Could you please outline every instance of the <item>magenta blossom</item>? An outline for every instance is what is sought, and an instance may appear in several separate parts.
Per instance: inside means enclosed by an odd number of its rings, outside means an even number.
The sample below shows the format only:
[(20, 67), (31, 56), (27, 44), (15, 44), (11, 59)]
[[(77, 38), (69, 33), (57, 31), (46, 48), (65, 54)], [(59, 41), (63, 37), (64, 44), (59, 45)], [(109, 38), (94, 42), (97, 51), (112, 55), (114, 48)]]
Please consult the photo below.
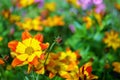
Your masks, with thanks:
[(93, 0), (93, 4), (97, 5), (102, 4), (103, 0)]
[(37, 3), (38, 3), (38, 7), (41, 8), (42, 8), (44, 4), (44, 0), (34, 0), (36, 4)]
[(96, 6), (95, 11), (97, 13), (104, 12), (105, 10), (105, 4), (100, 4)]

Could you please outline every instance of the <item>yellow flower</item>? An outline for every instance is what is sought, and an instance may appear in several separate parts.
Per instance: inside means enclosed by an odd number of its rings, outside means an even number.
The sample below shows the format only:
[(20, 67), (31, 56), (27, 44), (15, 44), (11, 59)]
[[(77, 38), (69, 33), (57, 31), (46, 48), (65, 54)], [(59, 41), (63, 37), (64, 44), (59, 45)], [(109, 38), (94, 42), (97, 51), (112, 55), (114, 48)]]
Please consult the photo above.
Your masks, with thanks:
[(47, 3), (45, 4), (45, 8), (49, 10), (50, 11), (55, 11), (56, 5), (56, 3), (52, 2), (51, 3)]
[(0, 36), (0, 41), (4, 40), (2, 39), (4, 38)]
[(63, 52), (59, 53), (62, 55), (59, 56), (59, 60), (63, 60), (66, 59), (68, 61), (77, 61), (77, 57), (74, 51), (73, 53), (69, 48), (65, 51), (67, 52)]
[(10, 18), (9, 19), (11, 23), (12, 23), (16, 22), (20, 20), (20, 16), (14, 15), (10, 15)]
[(49, 17), (46, 19), (42, 21), (42, 23), (43, 25), (52, 27), (55, 26), (63, 26), (64, 24), (63, 17), (59, 16), (55, 16), (53, 17)]
[(108, 47), (111, 47), (115, 50), (120, 47), (120, 43), (119, 34), (116, 32), (112, 30), (110, 32), (106, 32), (105, 37), (103, 40), (105, 44), (107, 44)]
[(16, 2), (18, 7), (26, 7), (34, 3), (34, 0), (19, 0)]
[(94, 13), (94, 17), (95, 17), (99, 25), (103, 24), (102, 23), (102, 18), (101, 14), (97, 13)]
[(77, 0), (67, 0), (68, 3), (72, 4), (76, 7), (77, 7), (81, 6), (77, 3)]
[(112, 64), (114, 67), (113, 71), (114, 70), (116, 72), (120, 73), (120, 62), (114, 62)]
[(93, 23), (92, 19), (88, 16), (84, 16), (86, 17), (83, 17), (83, 21), (85, 22), (87, 30), (88, 29), (90, 29)]
[(114, 5), (116, 9), (120, 10), (120, 4), (116, 3)]
[(46, 43), (47, 44), (42, 43), (43, 41), (43, 36), (40, 34), (38, 34), (33, 37), (29, 34), (30, 33), (26, 31), (22, 33), (22, 42), (16, 41), (12, 41), (8, 43), (8, 47), (12, 50), (12, 55), (16, 56), (15, 57), (12, 63), (13, 68), (14, 67), (18, 65), (31, 64), (36, 65), (39, 63), (34, 63), (36, 59), (40, 58), (41, 54), (42, 54), (44, 49), (48, 48), (48, 45), (50, 44)]
[(10, 10), (4, 10), (3, 9), (2, 14), (6, 19), (8, 19), (11, 13)]
[(33, 19), (29, 18), (25, 18), (24, 22), (17, 22), (16, 25), (18, 25), (21, 29), (28, 30), (35, 30), (40, 31), (44, 28), (40, 25), (43, 24), (41, 22), (41, 18), (39, 17), (37, 17)]

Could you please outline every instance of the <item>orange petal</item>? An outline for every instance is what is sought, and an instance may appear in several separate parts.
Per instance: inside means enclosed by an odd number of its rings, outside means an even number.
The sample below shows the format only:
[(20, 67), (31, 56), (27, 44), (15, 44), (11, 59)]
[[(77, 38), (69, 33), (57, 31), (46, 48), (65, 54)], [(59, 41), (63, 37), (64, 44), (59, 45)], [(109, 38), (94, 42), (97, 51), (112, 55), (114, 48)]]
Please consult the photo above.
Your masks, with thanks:
[(43, 35), (42, 34), (38, 34), (33, 37), (39, 41), (39, 42), (43, 42)]
[(20, 59), (15, 58), (12, 62), (11, 66), (12, 64), (12, 67), (16, 67), (18, 65), (22, 64), (24, 62), (19, 60)]
[(28, 38), (31, 38), (31, 34), (27, 31), (24, 31), (22, 34), (22, 40), (24, 40)]
[(49, 43), (44, 44), (43, 42), (42, 44), (40, 44), (42, 50), (44, 50), (48, 48), (49, 47)]
[(34, 60), (33, 58), (32, 62), (29, 63), (33, 65), (36, 66), (39, 64), (39, 63), (37, 55), (35, 58), (34, 56)]
[(13, 50), (11, 51), (15, 51), (18, 44), (18, 41), (12, 41), (8, 43), (8, 47), (11, 49)]
[(42, 68), (36, 71), (35, 72), (39, 74), (44, 74), (45, 72), (45, 70), (43, 66)]
[(55, 75), (55, 74), (50, 72), (49, 74), (49, 78), (52, 79)]
[(0, 57), (0, 64), (4, 64), (3, 58), (2, 60)]

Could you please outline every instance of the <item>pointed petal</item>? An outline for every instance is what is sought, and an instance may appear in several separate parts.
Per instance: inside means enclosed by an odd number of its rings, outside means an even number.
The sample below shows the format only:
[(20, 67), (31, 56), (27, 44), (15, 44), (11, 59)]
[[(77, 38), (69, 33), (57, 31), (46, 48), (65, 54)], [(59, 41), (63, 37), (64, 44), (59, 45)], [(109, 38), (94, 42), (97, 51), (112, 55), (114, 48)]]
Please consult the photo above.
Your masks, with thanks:
[(15, 51), (18, 44), (18, 41), (12, 41), (8, 43), (8, 47), (11, 49), (13, 50), (11, 51)]
[(29, 55), (28, 60), (28, 62), (32, 62), (33, 60), (36, 56), (36, 54), (31, 54), (33, 55)]
[(34, 59), (29, 63), (35, 66), (37, 66), (39, 63), (37, 55), (35, 58), (34, 56)]
[(45, 72), (45, 70), (43, 66), (42, 68), (36, 71), (36, 73), (40, 74), (44, 74)]
[(40, 50), (41, 50), (41, 48), (39, 44), (41, 43), (37, 40), (33, 38), (30, 45), (35, 51)]
[(43, 42), (41, 45), (40, 43), (40, 45), (42, 49), (43, 50), (47, 49), (49, 47), (49, 43), (44, 44)]
[(49, 73), (49, 78), (51, 79), (57, 74), (52, 73)]
[(29, 38), (22, 41), (22, 43), (26, 46), (28, 46), (26, 47), (30, 46), (32, 38)]
[(26, 54), (20, 54), (22, 55), (18, 55), (17, 58), (18, 59), (21, 61), (25, 61), (28, 57), (30, 55)]
[(41, 49), (40, 51), (35, 51), (34, 54), (38, 57), (40, 58), (42, 53)]
[(43, 42), (43, 35), (42, 34), (38, 34), (33, 37), (39, 41), (39, 42)]
[(24, 40), (28, 38), (31, 38), (31, 34), (27, 31), (24, 31), (22, 34), (22, 40)]
[(21, 53), (25, 53), (25, 51), (26, 47), (23, 43), (19, 42), (16, 49), (16, 52)]
[(16, 67), (18, 65), (22, 64), (24, 62), (19, 60), (20, 59), (14, 58), (14, 60), (13, 60), (11, 65), (13, 66), (11, 67)]

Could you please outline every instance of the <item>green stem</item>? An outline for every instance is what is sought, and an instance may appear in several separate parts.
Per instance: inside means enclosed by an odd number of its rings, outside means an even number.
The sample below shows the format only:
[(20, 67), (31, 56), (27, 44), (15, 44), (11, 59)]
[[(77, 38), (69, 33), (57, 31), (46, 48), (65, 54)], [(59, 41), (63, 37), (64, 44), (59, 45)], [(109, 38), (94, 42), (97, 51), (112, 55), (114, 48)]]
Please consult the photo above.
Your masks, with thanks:
[(48, 53), (45, 54), (47, 55), (44, 63), (45, 66), (47, 60), (49, 56), (49, 52), (52, 50), (53, 46), (57, 43), (55, 42), (57, 41), (53, 42), (48, 51)]

